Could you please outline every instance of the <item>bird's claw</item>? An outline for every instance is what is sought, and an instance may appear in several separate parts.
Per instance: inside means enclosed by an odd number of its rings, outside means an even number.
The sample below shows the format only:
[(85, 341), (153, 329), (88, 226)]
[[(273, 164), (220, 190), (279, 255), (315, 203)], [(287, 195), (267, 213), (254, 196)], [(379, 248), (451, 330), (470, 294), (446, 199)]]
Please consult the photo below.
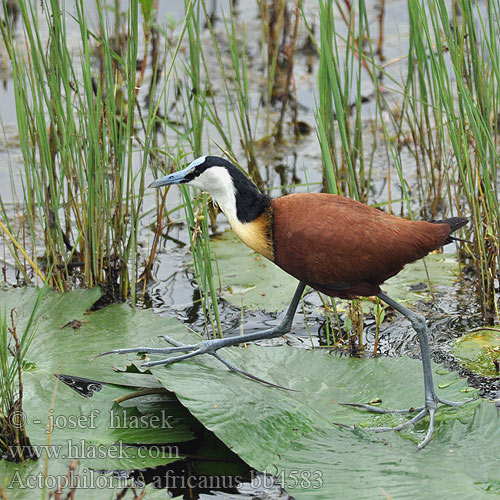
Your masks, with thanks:
[(95, 357), (111, 354), (143, 353), (145, 354), (169, 354), (181, 352), (187, 352), (185, 354), (153, 361), (148, 361), (141, 364), (142, 367), (149, 367), (162, 365), (167, 366), (177, 362), (203, 354), (209, 354), (222, 363), (231, 371), (266, 385), (290, 391), (293, 390), (282, 386), (274, 384), (252, 374), (238, 368), (233, 364), (218, 354), (217, 352), (222, 346), (218, 345), (217, 340), (204, 340), (197, 344), (184, 344), (166, 335), (159, 336), (174, 346), (162, 348), (144, 347), (117, 349), (102, 353)]
[(203, 354), (212, 354), (218, 349), (210, 343), (211, 341), (204, 340), (197, 344), (183, 344), (166, 335), (162, 335), (161, 338), (174, 345), (171, 347), (166, 347), (162, 348), (152, 347), (141, 347), (112, 350), (101, 354), (97, 357), (110, 354), (126, 354), (133, 353), (156, 354), (168, 355), (181, 352), (185, 352), (187, 354), (184, 354), (159, 360), (143, 362), (141, 366), (148, 367), (162, 365), (166, 366), (171, 364)]
[[(406, 414), (418, 412), (413, 418), (396, 426), (363, 427), (363, 430), (375, 432), (385, 432), (394, 431), (398, 432), (410, 428), (428, 415), (430, 420), (428, 429), (425, 437), (417, 446), (417, 451), (425, 447), (430, 441), (434, 432), (434, 426), (435, 414), (438, 403), (456, 408), (467, 404), (477, 400), (478, 398), (457, 402), (450, 401), (437, 397), (434, 401), (428, 401), (424, 407), (410, 408), (401, 410), (387, 409), (377, 407), (369, 404), (341, 403), (343, 406), (347, 406), (374, 413), (383, 414)], [(354, 430), (357, 426), (348, 426), (341, 424), (337, 424), (350, 429)]]
[(162, 365), (167, 366), (171, 364), (203, 354), (214, 354), (218, 349), (211, 340), (204, 340), (197, 344), (183, 344), (166, 335), (162, 335), (161, 338), (174, 345), (176, 347), (164, 348), (163, 354), (170, 354), (170, 353), (187, 351), (186, 354), (155, 361), (149, 361), (142, 364), (143, 367), (148, 367)]

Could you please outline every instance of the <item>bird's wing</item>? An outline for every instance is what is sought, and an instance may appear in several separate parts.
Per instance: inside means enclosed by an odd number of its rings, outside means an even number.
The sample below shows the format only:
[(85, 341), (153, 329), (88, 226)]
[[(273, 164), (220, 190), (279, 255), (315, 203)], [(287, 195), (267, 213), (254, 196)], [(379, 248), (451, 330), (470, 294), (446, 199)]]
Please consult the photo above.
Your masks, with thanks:
[(346, 198), (324, 194), (288, 195), (275, 200), (273, 233), (275, 249), (275, 262), (286, 271), (304, 282), (333, 290), (344, 290), (361, 282), (381, 283), (401, 270), (404, 265), (424, 256), (446, 238), (446, 229), (437, 234), (433, 224), (410, 221), (393, 216)]

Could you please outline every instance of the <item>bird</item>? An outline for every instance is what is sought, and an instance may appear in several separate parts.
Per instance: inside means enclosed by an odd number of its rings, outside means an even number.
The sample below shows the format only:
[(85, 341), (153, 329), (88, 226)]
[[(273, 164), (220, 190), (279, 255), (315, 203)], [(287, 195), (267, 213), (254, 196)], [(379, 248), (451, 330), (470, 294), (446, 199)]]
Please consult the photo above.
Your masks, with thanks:
[[(405, 265), (422, 258), (430, 252), (456, 239), (450, 235), (468, 223), (466, 217), (454, 217), (442, 220), (417, 221), (400, 218), (346, 197), (325, 193), (297, 193), (274, 198), (260, 192), (254, 183), (230, 161), (216, 156), (201, 156), (182, 169), (156, 180), (149, 186), (155, 188), (179, 184), (189, 185), (209, 193), (226, 217), (232, 229), (242, 242), (297, 279), (299, 283), (282, 321), (275, 327), (244, 335), (207, 340), (191, 345), (185, 345), (166, 335), (162, 337), (175, 347), (139, 347), (113, 350), (103, 354), (147, 353), (162, 354), (186, 353), (163, 359), (146, 362), (144, 366), (167, 365), (203, 354), (210, 354), (234, 371), (246, 374), (223, 358), (218, 352), (222, 348), (263, 339), (278, 337), (290, 332), (297, 307), (306, 285), (333, 298), (352, 299), (365, 296), (376, 296), (408, 319), (417, 333), (420, 346), (424, 380), (424, 407), (407, 409), (406, 413), (417, 412), (413, 418), (395, 427), (374, 427), (375, 431), (404, 430), (429, 415), (429, 425), (426, 435), (416, 449), (421, 449), (429, 443), (434, 431), (434, 415), (439, 404), (459, 406), (470, 401), (455, 402), (444, 400), (436, 395), (432, 374), (430, 352), (425, 318), (402, 305), (384, 293), (380, 287), (388, 279), (400, 272)], [(357, 408), (378, 413), (403, 412), (406, 410), (387, 410), (369, 405), (347, 403)]]

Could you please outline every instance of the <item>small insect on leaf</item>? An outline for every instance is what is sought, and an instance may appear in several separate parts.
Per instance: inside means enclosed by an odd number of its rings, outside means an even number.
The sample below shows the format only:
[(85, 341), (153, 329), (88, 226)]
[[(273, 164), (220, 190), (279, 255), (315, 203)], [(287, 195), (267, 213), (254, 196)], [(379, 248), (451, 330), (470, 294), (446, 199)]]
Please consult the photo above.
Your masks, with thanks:
[(61, 329), (65, 328), (69, 326), (74, 329), (79, 329), (82, 325), (84, 323), (88, 322), (86, 321), (85, 321), (82, 323), (80, 320), (74, 319), (59, 327)]

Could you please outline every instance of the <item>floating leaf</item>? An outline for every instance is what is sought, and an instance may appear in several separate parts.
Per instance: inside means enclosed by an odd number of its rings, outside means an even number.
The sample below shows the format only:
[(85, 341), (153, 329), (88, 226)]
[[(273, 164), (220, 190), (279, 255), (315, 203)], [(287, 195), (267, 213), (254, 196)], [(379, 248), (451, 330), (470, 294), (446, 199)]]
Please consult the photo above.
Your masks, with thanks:
[[(457, 408), (438, 408), (435, 436), (425, 449), (417, 453), (414, 446), (426, 434), (428, 418), (404, 433), (376, 434), (362, 430), (364, 426), (399, 423), (409, 417), (388, 415), (377, 416), (338, 404), (343, 402), (364, 403), (380, 398), (382, 407), (409, 408), (419, 406), (423, 399), (422, 367), (419, 361), (406, 358), (359, 359), (333, 356), (321, 349), (310, 351), (294, 349), (288, 346), (270, 347), (251, 345), (225, 349), (219, 353), (241, 368), (270, 382), (294, 389), (289, 391), (263, 385), (231, 372), (211, 356), (203, 356), (165, 367), (152, 367), (153, 374), (166, 389), (173, 392), (197, 419), (251, 466), (278, 476), (295, 498), (329, 499), (333, 498), (372, 499), (374, 492), (384, 491), (394, 498), (420, 499), (425, 481), (425, 496), (441, 497), (445, 487), (446, 497), (484, 499), (497, 496), (500, 491), (498, 472), (500, 465), (500, 417), (494, 405), (482, 400)], [(39, 333), (35, 337), (36, 346), (45, 350), (45, 357), (36, 352), (32, 354), (36, 365), (61, 366), (75, 374), (80, 370), (88, 376), (93, 369), (99, 376), (128, 381), (132, 374), (124, 373), (109, 374), (111, 365), (125, 366), (137, 359), (136, 355), (97, 358), (88, 363), (88, 358), (106, 349), (139, 345), (163, 346), (157, 335), (167, 333), (184, 343), (198, 342), (200, 338), (173, 320), (157, 317), (150, 311), (134, 310), (125, 305), (113, 306), (85, 316), (86, 322), (77, 330), (57, 328), (62, 324), (81, 315), (74, 310), (68, 311), (75, 295), (48, 294), (47, 298), (60, 306), (59, 315), (45, 314), (39, 321)], [(459, 400), (472, 397), (461, 393), (467, 384), (454, 373), (439, 374), (440, 366), (433, 363), (438, 396), (451, 400)], [(357, 424), (355, 432), (339, 427), (336, 423)], [(52, 390), (48, 385), (43, 398), (49, 398)], [(51, 353), (58, 359), (51, 361), (44, 359)], [(452, 478), (444, 487), (442, 477)], [(65, 334), (53, 341), (56, 332)], [(58, 388), (58, 398), (64, 392)]]
[[(195, 439), (191, 429), (196, 422), (174, 396), (165, 393), (155, 396), (163, 404), (158, 408), (150, 404), (140, 408), (135, 408), (136, 400), (126, 401), (118, 405), (114, 400), (130, 393), (137, 387), (161, 387), (152, 376), (139, 373), (114, 373), (110, 368), (110, 360), (99, 359), (92, 363), (88, 359), (106, 343), (107, 333), (113, 330), (113, 323), (119, 330), (118, 337), (127, 334), (122, 320), (127, 310), (133, 311), (127, 306), (119, 313), (116, 308), (108, 308), (105, 313), (99, 312), (88, 314), (84, 311), (100, 297), (100, 290), (89, 290), (62, 294), (48, 291), (41, 302), (33, 323), (36, 333), (27, 355), (30, 371), (23, 372), (23, 410), (27, 433), (39, 459), (19, 464), (0, 462), (0, 485), (4, 488), (9, 499), (41, 497), (45, 464), (47, 457), (48, 491), (57, 490), (57, 481), (63, 480), (72, 464), (79, 463), (75, 472), (85, 486), (76, 496), (83, 499), (102, 498), (104, 488), (110, 494), (118, 492), (127, 484), (109, 475), (102, 475), (97, 470), (129, 470), (168, 464), (184, 458), (179, 452), (178, 443)], [(23, 332), (39, 290), (28, 289), (0, 290), (0, 301), (8, 312), (13, 309), (17, 332)], [(87, 398), (79, 394), (62, 381), (70, 382), (73, 376), (80, 374), (95, 380), (100, 373), (107, 382), (115, 380), (118, 384), (94, 382), (90, 380), (75, 382), (72, 387), (87, 385)], [(68, 319), (81, 318), (79, 329), (60, 328), (68, 323)], [(54, 372), (63, 372), (70, 375), (55, 378)], [(97, 482), (104, 487), (91, 486)], [(93, 491), (101, 489), (100, 496)]]
[(468, 334), (454, 341), (452, 349), (453, 354), (463, 366), (477, 374), (486, 377), (500, 377), (500, 330), (495, 328), (481, 330)]
[[(441, 407), (437, 412), (435, 437), (425, 449), (417, 453), (415, 444), (426, 434), (428, 419), (408, 432), (377, 434), (363, 431), (361, 426), (354, 432), (338, 427), (335, 423), (366, 425), (398, 424), (405, 418), (388, 415), (379, 417), (342, 406), (340, 402), (366, 403), (380, 397), (383, 407), (408, 408), (422, 404), (423, 386), (420, 361), (402, 358), (353, 359), (332, 356), (321, 350), (311, 351), (297, 350), (285, 345), (278, 347), (250, 346), (246, 349), (238, 348), (225, 349), (221, 354), (238, 366), (271, 382), (289, 387), (293, 392), (263, 386), (227, 371), (213, 359), (206, 357), (169, 366), (153, 368), (153, 372), (166, 387), (176, 392), (179, 398), (201, 422), (253, 467), (277, 475), (295, 498), (331, 499), (336, 498), (373, 498), (373, 492), (383, 489), (395, 498), (421, 499), (422, 481), (425, 477), (426, 496), (435, 497), (444, 494), (442, 478), (451, 470), (454, 484), (446, 486), (446, 496), (450, 491), (459, 498), (490, 498), (488, 490), (500, 492), (498, 473), (500, 462), (500, 418), (495, 406), (483, 400), (458, 408)], [(436, 376), (436, 384), (446, 386), (436, 391), (440, 397), (453, 400), (465, 399), (461, 392), (466, 382), (453, 373)], [(188, 334), (178, 339), (187, 342)], [(435, 373), (439, 366), (433, 364)]]

